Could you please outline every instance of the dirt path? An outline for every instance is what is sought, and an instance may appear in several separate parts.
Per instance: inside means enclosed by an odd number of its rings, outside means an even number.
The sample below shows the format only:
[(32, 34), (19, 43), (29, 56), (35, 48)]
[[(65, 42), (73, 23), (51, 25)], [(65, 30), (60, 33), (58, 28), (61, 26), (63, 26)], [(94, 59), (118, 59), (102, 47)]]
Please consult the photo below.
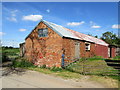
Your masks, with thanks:
[[(41, 73), (35, 71), (27, 70), (28, 71), (15, 72), (13, 71), (12, 73), (4, 75), (1, 79), (0, 77), (1, 80), (2, 78), (2, 88), (105, 88), (104, 86), (98, 83), (90, 81), (87, 81), (87, 79), (85, 79), (89, 77), (84, 77), (83, 79), (79, 80), (75, 81), (77, 80), (69, 79), (64, 79), (60, 77), (52, 76), (54, 75), (49, 75)], [(7, 70), (5, 69), (7, 68), (3, 68), (3, 71)]]

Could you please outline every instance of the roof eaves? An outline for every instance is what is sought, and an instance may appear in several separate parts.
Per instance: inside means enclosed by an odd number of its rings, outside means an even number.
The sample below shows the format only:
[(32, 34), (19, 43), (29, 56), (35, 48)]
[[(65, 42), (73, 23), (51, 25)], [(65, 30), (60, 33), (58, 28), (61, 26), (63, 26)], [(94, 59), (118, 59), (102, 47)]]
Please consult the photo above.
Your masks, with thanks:
[(63, 38), (66, 38), (76, 40), (87, 42), (91, 43), (95, 43), (96, 42), (92, 42), (85, 40), (83, 40), (75, 38), (63, 36)]

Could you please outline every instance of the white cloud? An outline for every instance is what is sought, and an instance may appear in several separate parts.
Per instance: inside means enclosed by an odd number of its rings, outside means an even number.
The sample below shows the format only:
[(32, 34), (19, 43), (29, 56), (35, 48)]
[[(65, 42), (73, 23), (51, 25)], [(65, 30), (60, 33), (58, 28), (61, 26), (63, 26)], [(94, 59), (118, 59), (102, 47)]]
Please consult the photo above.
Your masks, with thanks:
[(91, 21), (90, 20), (90, 24), (91, 28), (101, 28), (101, 26), (97, 25), (95, 22)]
[(81, 25), (85, 23), (86, 22), (83, 21), (79, 22), (70, 22), (66, 24), (69, 26), (77, 26)]
[(91, 26), (91, 28), (101, 28), (101, 26), (96, 25), (92, 25), (94, 26)]
[(48, 9), (45, 11), (49, 13), (51, 11)]
[(43, 16), (41, 15), (30, 15), (26, 16), (22, 16), (24, 17), (21, 19), (26, 20), (33, 21), (37, 21), (41, 20)]
[(11, 16), (6, 18), (6, 19), (10, 21), (17, 22), (16, 15), (16, 13), (19, 11), (17, 10), (13, 10), (10, 12)]
[(0, 36), (1, 36), (6, 34), (4, 32), (0, 32)]
[(15, 22), (17, 22), (17, 19), (14, 17), (7, 17), (7, 20)]
[(120, 29), (120, 25), (115, 24), (111, 26), (113, 27), (111, 28), (116, 29)]
[(20, 32), (23, 32), (27, 30), (28, 29), (19, 29)]
[(13, 17), (17, 15), (15, 14), (19, 11), (18, 10), (14, 10), (12, 11), (11, 12), (11, 16), (13, 16)]
[(11, 11), (11, 13), (15, 13), (19, 11), (18, 10), (15, 10)]

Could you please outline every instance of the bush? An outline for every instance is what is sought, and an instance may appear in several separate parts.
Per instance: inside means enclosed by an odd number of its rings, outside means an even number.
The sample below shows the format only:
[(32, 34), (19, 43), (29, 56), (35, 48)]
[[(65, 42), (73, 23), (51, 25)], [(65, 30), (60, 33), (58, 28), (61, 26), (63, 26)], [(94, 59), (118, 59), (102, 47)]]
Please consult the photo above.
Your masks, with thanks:
[(22, 61), (14, 60), (13, 61), (13, 67), (35, 67), (34, 64), (26, 60), (20, 60)]
[(5, 62), (9, 60), (8, 55), (7, 57), (7, 53), (3, 52), (5, 53), (2, 53), (2, 62)]

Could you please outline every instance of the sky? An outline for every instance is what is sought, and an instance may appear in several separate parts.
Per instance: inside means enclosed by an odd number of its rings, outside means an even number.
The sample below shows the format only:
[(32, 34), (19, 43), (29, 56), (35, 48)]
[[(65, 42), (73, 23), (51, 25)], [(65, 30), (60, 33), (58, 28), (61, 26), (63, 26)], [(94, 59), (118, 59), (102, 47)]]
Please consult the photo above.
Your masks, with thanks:
[(20, 43), (24, 42), (25, 38), (35, 27), (41, 20), (44, 20), (58, 24), (70, 29), (86, 34), (90, 34), (94, 36), (96, 35), (100, 37), (102, 36), (102, 33), (104, 33), (108, 31), (118, 34), (118, 3), (116, 2), (3, 2), (2, 5), (2, 31), (0, 31), (0, 36), (2, 36), (2, 43), (4, 46), (8, 46), (19, 47), (19, 43)]

